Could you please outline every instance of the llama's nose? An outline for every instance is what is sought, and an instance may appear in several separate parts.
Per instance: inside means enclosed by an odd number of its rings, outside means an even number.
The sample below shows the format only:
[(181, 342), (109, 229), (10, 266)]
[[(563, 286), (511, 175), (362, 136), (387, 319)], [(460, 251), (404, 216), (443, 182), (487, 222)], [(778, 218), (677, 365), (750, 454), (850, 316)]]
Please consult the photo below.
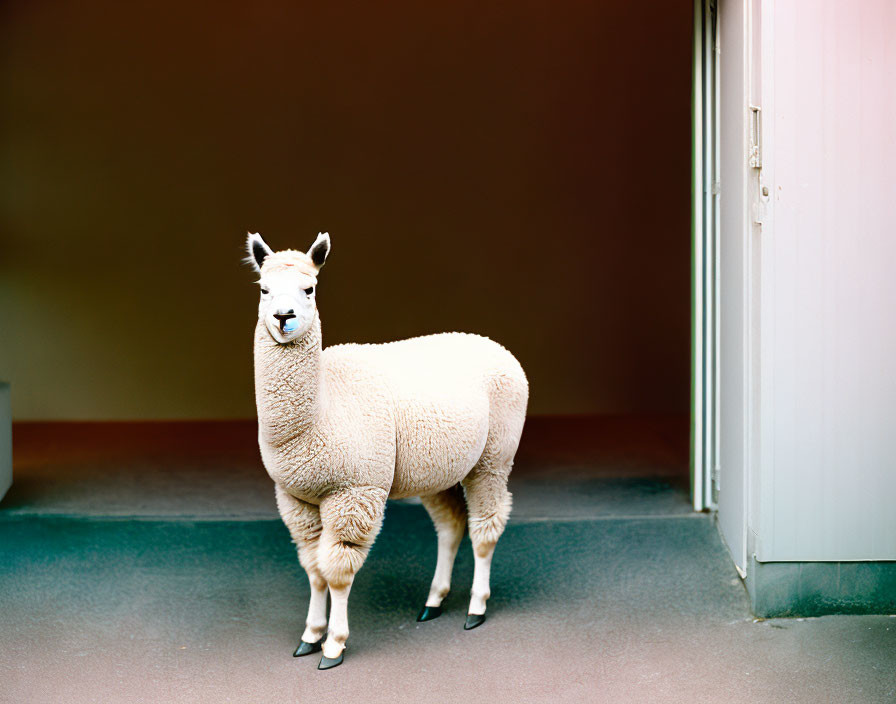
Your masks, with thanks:
[(272, 315), (278, 321), (281, 331), (286, 331), (289, 321), (295, 318), (294, 309), (280, 309)]

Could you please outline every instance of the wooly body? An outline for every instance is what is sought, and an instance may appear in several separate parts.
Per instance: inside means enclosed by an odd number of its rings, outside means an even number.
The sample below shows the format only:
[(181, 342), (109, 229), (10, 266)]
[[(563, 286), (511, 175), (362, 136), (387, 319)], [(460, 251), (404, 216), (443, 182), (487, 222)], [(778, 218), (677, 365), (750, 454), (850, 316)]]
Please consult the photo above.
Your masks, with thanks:
[[(274, 253), (257, 234), (248, 236), (250, 259), (260, 272), (261, 298), (254, 342), (256, 396), (261, 454), (266, 470), (274, 481), (278, 508), (298, 548), (299, 560), (309, 576), (311, 598), (306, 626), (296, 656), (323, 649), (322, 670), (340, 663), (348, 634), (347, 601), (352, 582), (381, 526), (386, 499), (419, 496), (434, 522), (438, 537), (437, 568), (420, 620), (435, 618), (449, 589), (452, 566), (467, 522), (474, 551), (474, 581), (465, 629), (473, 628), (484, 621), (492, 554), (512, 508), (507, 482), (524, 423), (528, 394), (526, 376), (516, 359), (499, 344), (480, 336), (455, 333), (440, 334), (377, 345), (339, 345), (323, 349), (315, 297), (317, 275), (331, 248), (328, 235), (320, 235), (307, 254), (290, 250)], [(328, 621), (326, 607), (328, 591), (331, 603)]]

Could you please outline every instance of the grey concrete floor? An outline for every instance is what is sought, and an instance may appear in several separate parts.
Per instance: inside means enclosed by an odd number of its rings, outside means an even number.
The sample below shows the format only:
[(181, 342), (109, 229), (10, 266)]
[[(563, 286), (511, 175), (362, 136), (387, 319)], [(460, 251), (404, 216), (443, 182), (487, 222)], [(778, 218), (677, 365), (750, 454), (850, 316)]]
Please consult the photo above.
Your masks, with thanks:
[[(353, 588), (349, 608), (351, 635), (344, 665), (328, 672), (316, 671), (316, 656), (295, 660), (291, 655), (301, 633), (308, 588), (285, 529), (274, 514), (270, 485), (251, 449), (242, 455), (242, 430), (211, 449), (142, 439), (81, 446), (61, 429), (18, 434), (16, 487), (0, 505), (0, 702), (273, 702), (310, 700), (384, 702), (896, 702), (896, 618), (847, 616), (800, 620), (753, 620), (743, 588), (719, 539), (712, 517), (689, 512), (680, 469), (661, 448), (631, 463), (522, 450), (518, 474), (511, 480), (517, 508), (496, 553), (487, 623), (468, 633), (462, 629), (473, 565), (468, 542), (462, 547), (444, 614), (432, 623), (416, 624), (435, 561), (435, 534), (421, 506), (390, 503), (384, 528)], [(163, 441), (173, 429), (154, 428)]]

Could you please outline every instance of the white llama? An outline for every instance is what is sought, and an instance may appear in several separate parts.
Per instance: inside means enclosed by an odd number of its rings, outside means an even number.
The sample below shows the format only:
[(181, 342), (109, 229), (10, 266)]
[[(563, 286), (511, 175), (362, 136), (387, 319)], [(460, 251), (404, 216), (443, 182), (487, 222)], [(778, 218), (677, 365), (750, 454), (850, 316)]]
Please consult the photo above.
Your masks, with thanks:
[[(322, 352), (320, 323), (316, 305), (317, 276), (330, 251), (330, 235), (321, 233), (307, 253), (291, 250), (273, 252), (258, 234), (248, 235), (249, 260), (260, 274), (261, 297), (254, 339), (255, 382), (261, 456), (275, 487), (278, 509), (298, 549), (298, 557), (310, 580), (311, 594), (306, 626), (295, 656), (323, 650), (319, 670), (340, 665), (348, 635), (347, 602), (351, 585), (380, 529), (386, 499), (419, 496), (436, 526), (439, 555), (430, 591), (418, 621), (437, 617), (449, 589), (453, 564), (467, 520), (474, 553), (474, 577), (465, 630), (484, 622), (492, 554), (510, 513), (511, 497), (506, 486), (523, 428), (528, 397), (528, 382), (518, 361), (502, 346), (484, 337), (453, 332), (382, 344), (330, 346)], [(329, 624), (327, 617), (327, 590), (330, 594)]]

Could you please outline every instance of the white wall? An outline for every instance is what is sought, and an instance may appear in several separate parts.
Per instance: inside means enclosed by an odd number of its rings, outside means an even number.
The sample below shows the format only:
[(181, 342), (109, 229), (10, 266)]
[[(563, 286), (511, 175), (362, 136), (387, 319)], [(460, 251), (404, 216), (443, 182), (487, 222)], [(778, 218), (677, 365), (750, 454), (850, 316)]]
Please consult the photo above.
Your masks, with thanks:
[(868, 0), (852, 3), (811, 0), (763, 1), (762, 94), (765, 150), (762, 180), (772, 192), (761, 236), (761, 269), (753, 275), (762, 292), (759, 366), (762, 374), (760, 451), (755, 458), (750, 527), (759, 561), (896, 560), (896, 1)]

